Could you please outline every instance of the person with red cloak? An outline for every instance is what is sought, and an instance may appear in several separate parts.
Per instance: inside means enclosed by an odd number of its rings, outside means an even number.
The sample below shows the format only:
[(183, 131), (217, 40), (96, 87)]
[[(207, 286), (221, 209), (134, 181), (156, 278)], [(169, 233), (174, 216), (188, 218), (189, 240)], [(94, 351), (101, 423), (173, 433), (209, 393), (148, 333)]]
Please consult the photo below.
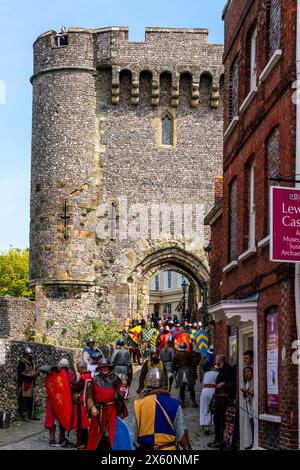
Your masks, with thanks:
[(112, 372), (112, 366), (110, 360), (102, 358), (98, 365), (99, 374), (95, 376), (88, 386), (88, 396), (87, 400), (89, 412), (91, 416), (90, 429), (87, 447), (87, 450), (110, 450), (113, 448), (114, 438), (117, 421), (117, 416), (123, 419), (128, 416), (125, 400), (128, 390), (128, 386), (123, 384), (120, 378)]
[(167, 346), (169, 338), (173, 335), (172, 334), (170, 331), (168, 326), (164, 326), (163, 328), (163, 332), (159, 334), (158, 342), (159, 344), (157, 350), (158, 348), (158, 350), (159, 355), (161, 351)]
[[(44, 424), (45, 428), (49, 430), (49, 435), (50, 439), (49, 442), (50, 447), (57, 447), (56, 440), (56, 421), (59, 425), (59, 446), (63, 447), (67, 447), (70, 443), (65, 435), (65, 429), (60, 422), (58, 417), (55, 412), (47, 395), (46, 405), (46, 409), (45, 420)], [(74, 381), (74, 374), (70, 368), (68, 359), (62, 358), (59, 362), (57, 366), (52, 367), (48, 365), (43, 366), (39, 368), (40, 372), (41, 372), (47, 375), (51, 373), (53, 369), (58, 372), (63, 369), (66, 371), (67, 376), (70, 387)]]
[(77, 369), (80, 376), (77, 382), (71, 386), (72, 398), (73, 402), (72, 413), (72, 429), (76, 430), (77, 436), (77, 442), (76, 447), (79, 449), (85, 449), (87, 444), (88, 439), (89, 419), (88, 417), (86, 400), (87, 396), (87, 388), (89, 383), (92, 379), (91, 372), (88, 372), (87, 367), (87, 362), (82, 361), (77, 364)]

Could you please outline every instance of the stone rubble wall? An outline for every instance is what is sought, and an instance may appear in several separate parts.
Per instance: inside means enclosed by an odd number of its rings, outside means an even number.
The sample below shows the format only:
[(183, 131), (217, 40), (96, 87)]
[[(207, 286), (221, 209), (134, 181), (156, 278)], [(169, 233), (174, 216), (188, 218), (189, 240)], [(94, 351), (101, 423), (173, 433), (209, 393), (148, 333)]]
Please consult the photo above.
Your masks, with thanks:
[[(82, 359), (82, 349), (68, 348), (59, 347), (45, 344), (29, 343), (19, 341), (0, 339), (1, 345), (0, 380), (0, 411), (7, 411), (16, 416), (18, 412), (17, 390), (17, 371), (18, 363), (24, 352), (25, 347), (30, 346), (33, 351), (33, 359), (37, 368), (47, 364), (53, 366), (57, 364), (61, 358), (68, 358), (72, 370), (75, 374), (76, 367), (76, 363)], [(46, 396), (44, 384), (45, 375), (41, 373), (37, 380), (36, 391), (36, 405), (39, 410), (44, 411), (46, 402)], [(112, 349), (111, 345), (99, 346), (106, 357), (110, 356)]]
[(35, 314), (35, 302), (31, 300), (16, 297), (6, 296), (1, 298), (0, 299), (0, 338), (13, 338), (19, 340), (24, 340), (24, 331), (27, 325), (34, 326)]

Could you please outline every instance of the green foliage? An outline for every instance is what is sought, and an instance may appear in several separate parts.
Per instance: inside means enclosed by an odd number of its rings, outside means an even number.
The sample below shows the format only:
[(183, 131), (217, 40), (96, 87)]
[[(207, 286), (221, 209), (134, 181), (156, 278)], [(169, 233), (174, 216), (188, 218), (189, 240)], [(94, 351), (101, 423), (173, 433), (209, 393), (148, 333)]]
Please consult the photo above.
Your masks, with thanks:
[(35, 332), (35, 331), (29, 323), (25, 328), (23, 333), (25, 341), (28, 342), (34, 342)]
[(38, 332), (29, 324), (27, 324), (23, 332), (25, 342), (34, 342), (44, 344), (56, 344), (55, 340), (51, 338), (49, 338), (44, 334)]
[(46, 322), (46, 328), (49, 329), (53, 326), (55, 322), (54, 321), (53, 319), (47, 319)]
[(12, 249), (5, 253), (0, 253), (0, 297), (7, 295), (18, 297), (33, 298), (34, 296), (33, 292), (29, 285), (29, 249), (22, 250), (20, 249)]
[(116, 341), (120, 337), (119, 328), (116, 322), (112, 322), (104, 323), (98, 320), (92, 319), (91, 318), (90, 322), (85, 322), (78, 330), (78, 340), (79, 342), (78, 347), (84, 347), (88, 338), (91, 337), (95, 340), (96, 345), (101, 345), (111, 343)]

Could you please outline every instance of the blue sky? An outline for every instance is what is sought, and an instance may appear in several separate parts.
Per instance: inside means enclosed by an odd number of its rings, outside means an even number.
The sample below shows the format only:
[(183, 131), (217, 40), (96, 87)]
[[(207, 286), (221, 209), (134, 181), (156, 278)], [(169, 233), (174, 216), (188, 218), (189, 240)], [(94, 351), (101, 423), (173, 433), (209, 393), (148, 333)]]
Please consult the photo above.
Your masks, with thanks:
[[(145, 26), (186, 27), (209, 28), (209, 42), (214, 43), (223, 42), (223, 25), (221, 14), (226, 0), (153, 0), (146, 2), (135, 0), (116, 0), (112, 2), (101, 0), (29, 0), (22, 2), (18, 0), (0, 0), (0, 29), (1, 33), (0, 50), (0, 251), (6, 251), (11, 246), (23, 248), (29, 246), (29, 201), (30, 179), (31, 127), (31, 110), (32, 92), (29, 80), (32, 73), (32, 45), (37, 36), (51, 29), (58, 30), (61, 25), (94, 28), (109, 26), (129, 26), (129, 41), (143, 41)], [(1, 104), (1, 91), (5, 83), (6, 95), (5, 104)]]

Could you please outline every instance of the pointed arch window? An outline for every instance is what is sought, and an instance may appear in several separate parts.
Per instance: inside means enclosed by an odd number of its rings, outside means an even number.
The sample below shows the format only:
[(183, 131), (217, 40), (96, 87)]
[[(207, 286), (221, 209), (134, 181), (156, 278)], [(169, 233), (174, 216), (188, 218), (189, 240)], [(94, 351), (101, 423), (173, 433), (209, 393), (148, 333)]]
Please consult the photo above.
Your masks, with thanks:
[(173, 144), (173, 121), (172, 117), (168, 114), (167, 113), (163, 115), (162, 120), (162, 145), (167, 145), (172, 146)]

